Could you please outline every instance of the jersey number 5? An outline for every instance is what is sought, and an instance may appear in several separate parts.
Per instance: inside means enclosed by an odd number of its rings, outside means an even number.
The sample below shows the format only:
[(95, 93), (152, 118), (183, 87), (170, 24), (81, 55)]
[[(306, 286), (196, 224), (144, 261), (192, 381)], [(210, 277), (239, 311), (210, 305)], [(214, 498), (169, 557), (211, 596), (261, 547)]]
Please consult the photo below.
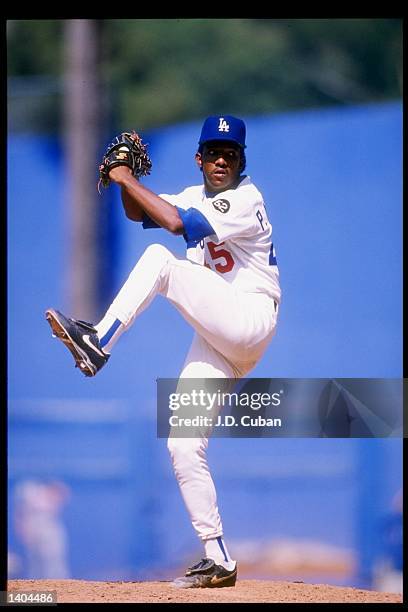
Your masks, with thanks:
[[(218, 244), (208, 241), (207, 244), (212, 260), (215, 262), (215, 268), (218, 272), (222, 273), (226, 273), (232, 270), (235, 264), (235, 262), (230, 252), (222, 248), (223, 242)], [(221, 262), (217, 262), (217, 260), (225, 260)]]

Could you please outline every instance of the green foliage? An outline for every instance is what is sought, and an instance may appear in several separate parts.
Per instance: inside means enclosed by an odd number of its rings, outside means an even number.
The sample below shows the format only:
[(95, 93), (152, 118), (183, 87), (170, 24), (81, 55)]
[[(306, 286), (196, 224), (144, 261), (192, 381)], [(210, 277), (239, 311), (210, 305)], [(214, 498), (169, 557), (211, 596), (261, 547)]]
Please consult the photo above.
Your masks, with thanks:
[(64, 24), (63, 20), (12, 20), (7, 23), (7, 46), (8, 74), (12, 76), (51, 75), (58, 75), (62, 69), (62, 54), (63, 30)]
[[(361, 103), (402, 97), (402, 19), (116, 19), (98, 21), (100, 36), (100, 72), (104, 90), (109, 94), (118, 127), (138, 126), (141, 130), (166, 124), (197, 119), (212, 113), (259, 114), (324, 105)], [(8, 76), (62, 74), (64, 20), (22, 20), (8, 22)]]

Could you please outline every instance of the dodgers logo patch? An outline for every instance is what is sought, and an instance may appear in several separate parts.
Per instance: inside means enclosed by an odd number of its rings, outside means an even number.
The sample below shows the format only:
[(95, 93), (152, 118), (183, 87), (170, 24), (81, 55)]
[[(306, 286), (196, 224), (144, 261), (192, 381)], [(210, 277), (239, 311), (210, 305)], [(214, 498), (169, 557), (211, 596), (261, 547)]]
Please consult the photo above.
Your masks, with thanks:
[(224, 199), (217, 199), (212, 202), (213, 205), (215, 209), (224, 214), (228, 212), (230, 208), (230, 203), (228, 200)]

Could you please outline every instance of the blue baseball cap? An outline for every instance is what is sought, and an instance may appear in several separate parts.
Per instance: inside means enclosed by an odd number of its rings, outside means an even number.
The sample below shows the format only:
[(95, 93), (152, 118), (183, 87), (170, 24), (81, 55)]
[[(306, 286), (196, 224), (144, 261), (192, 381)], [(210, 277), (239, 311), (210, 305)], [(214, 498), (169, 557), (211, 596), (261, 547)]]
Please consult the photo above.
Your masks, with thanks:
[(199, 146), (207, 142), (212, 141), (222, 140), (234, 142), (243, 148), (245, 148), (246, 128), (244, 121), (238, 118), (228, 115), (208, 116), (203, 125), (199, 142)]

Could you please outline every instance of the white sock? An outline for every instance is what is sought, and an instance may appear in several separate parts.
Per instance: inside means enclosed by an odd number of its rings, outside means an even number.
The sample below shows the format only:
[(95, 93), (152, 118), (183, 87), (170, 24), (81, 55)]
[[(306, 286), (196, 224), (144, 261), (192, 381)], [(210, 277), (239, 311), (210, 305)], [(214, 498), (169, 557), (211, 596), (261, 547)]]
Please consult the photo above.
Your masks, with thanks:
[(235, 568), (236, 562), (233, 560), (231, 558), (223, 538), (220, 536), (213, 539), (205, 540), (204, 543), (205, 549), (205, 553), (206, 557), (214, 560), (217, 565), (221, 565), (228, 570), (232, 570)]
[(113, 346), (125, 329), (125, 325), (112, 314), (108, 311), (100, 322), (94, 326), (97, 332), (101, 347), (105, 353), (109, 354)]

